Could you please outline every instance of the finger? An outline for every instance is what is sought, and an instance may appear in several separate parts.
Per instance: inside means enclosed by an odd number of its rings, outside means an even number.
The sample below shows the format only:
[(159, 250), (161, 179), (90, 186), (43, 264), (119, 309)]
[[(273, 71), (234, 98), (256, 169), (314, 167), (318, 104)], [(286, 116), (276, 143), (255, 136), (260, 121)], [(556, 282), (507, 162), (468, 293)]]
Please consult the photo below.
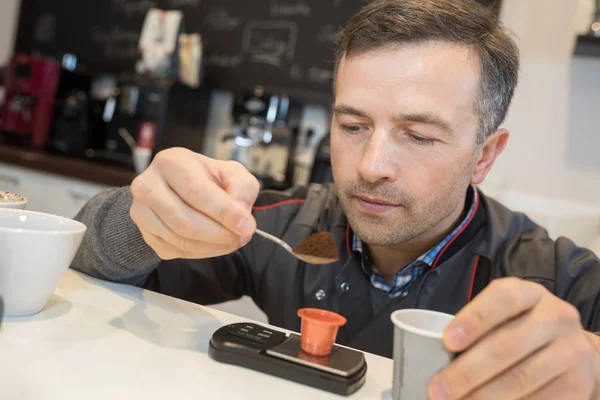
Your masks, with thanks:
[(217, 239), (224, 238), (221, 242), (211, 242), (216, 237), (210, 235), (210, 228), (205, 237), (208, 240), (198, 240), (190, 239), (180, 235), (172, 230), (155, 212), (144, 204), (137, 202), (133, 202), (130, 212), (131, 218), (136, 224), (141, 229), (153, 235), (161, 238), (172, 245), (179, 250), (180, 254), (183, 253), (188, 255), (197, 253), (203, 246), (208, 248), (209, 251), (217, 248), (231, 252), (236, 250), (249, 241), (234, 235), (212, 221), (211, 220), (209, 225), (214, 225), (219, 232)]
[(259, 193), (260, 185), (257, 179), (243, 166), (239, 163), (234, 161), (230, 161), (222, 163), (223, 172), (221, 176), (223, 187), (230, 196), (237, 201), (242, 203), (246, 208), (250, 210), (254, 204)]
[(231, 231), (246, 237), (252, 235), (256, 228), (256, 223), (249, 210), (236, 201), (220, 186), (220, 182), (208, 172), (205, 166), (195, 157), (184, 152), (180, 158), (167, 155), (158, 157), (156, 161), (162, 177), (184, 202), (194, 209), (214, 220)]
[(453, 361), (450, 365), (433, 378), (430, 387), (441, 386), (455, 398), (461, 398), (502, 373), (552, 341), (558, 334), (555, 329), (550, 329), (537, 318), (536, 314), (532, 312), (506, 323), (498, 329), (488, 334)]
[(529, 395), (522, 398), (524, 400), (539, 400), (558, 399), (581, 400), (595, 399), (592, 395), (593, 391), (593, 387), (590, 383), (594, 377), (587, 378), (576, 371), (572, 370), (567, 373), (550, 382), (545, 386), (541, 388), (537, 391)]
[(552, 381), (576, 366), (580, 354), (576, 351), (572, 351), (572, 345), (573, 339), (570, 337), (557, 340), (542, 348), (512, 368), (508, 370), (485, 385), (470, 394), (466, 399), (473, 400), (514, 400), (521, 399), (534, 394), (543, 388)]
[(194, 243), (194, 248), (190, 242), (183, 242), (187, 248), (183, 249), (167, 241), (161, 237), (146, 231), (141, 231), (143, 238), (153, 249), (161, 259), (166, 260), (181, 258), (182, 259), (202, 259), (216, 257), (226, 255), (231, 253), (241, 246), (236, 246), (232, 250), (231, 246), (225, 245), (218, 245), (200, 242)]
[(460, 311), (444, 331), (443, 342), (447, 349), (453, 352), (461, 352), (497, 326), (533, 308), (547, 291), (540, 285), (515, 278), (506, 278), (494, 281), (470, 303)]
[[(213, 220), (193, 209), (184, 202), (162, 181), (154, 183), (154, 187), (163, 187), (159, 190), (154, 190), (149, 194), (139, 200), (134, 200), (131, 213), (138, 217), (139, 221), (138, 225), (148, 223), (155, 227), (153, 233), (168, 239), (167, 235), (170, 230), (183, 238), (217, 244), (230, 244), (239, 243), (240, 237)], [(164, 234), (160, 234), (163, 225), (169, 228)], [(155, 218), (160, 218), (161, 225)], [(150, 209), (145, 211), (144, 207)]]
[[(146, 177), (151, 182), (134, 182), (132, 186), (132, 192), (134, 199), (131, 212), (132, 218), (136, 215), (138, 225), (142, 226), (146, 231), (151, 229), (143, 226), (146, 222), (155, 228), (150, 232), (161, 237), (172, 243), (177, 244), (170, 237), (169, 231), (187, 239), (218, 244), (239, 244), (241, 239), (239, 235), (227, 229), (219, 223), (195, 210), (178, 197), (162, 179), (156, 179), (152, 177)], [(144, 190), (141, 185), (152, 187), (152, 190)], [(153, 214), (143, 208), (143, 204), (152, 210)], [(160, 224), (152, 214), (156, 215), (164, 224)], [(162, 233), (163, 226), (170, 228)]]
[[(524, 360), (543, 347), (548, 345), (559, 338), (574, 333), (580, 336), (580, 317), (575, 308), (548, 293), (538, 304), (534, 309), (504, 324), (497, 329), (489, 333), (473, 345), (434, 379), (432, 385), (441, 385), (456, 398), (460, 398), (489, 382)], [(584, 340), (587, 346), (588, 341)]]
[(139, 230), (144, 240), (155, 252), (162, 260), (170, 260), (180, 258), (180, 255), (178, 250), (170, 244), (165, 241), (161, 238), (143, 230)]

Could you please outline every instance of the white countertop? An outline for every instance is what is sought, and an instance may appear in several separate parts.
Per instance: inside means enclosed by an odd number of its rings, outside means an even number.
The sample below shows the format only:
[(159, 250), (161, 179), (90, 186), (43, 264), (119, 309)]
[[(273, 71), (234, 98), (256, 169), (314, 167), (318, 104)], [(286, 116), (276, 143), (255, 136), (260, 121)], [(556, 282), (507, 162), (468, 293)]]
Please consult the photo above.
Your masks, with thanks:
[[(207, 399), (212, 398), (235, 399), (339, 399), (343, 397), (258, 372), (213, 361), (207, 354), (208, 344), (213, 332), (223, 325), (244, 320), (239, 317), (134, 287), (103, 282), (69, 270), (60, 283), (49, 303), (41, 313), (31, 317), (5, 319), (0, 330), (0, 398), (16, 400), (144, 399)], [(350, 398), (369, 399), (390, 398), (393, 365), (391, 360), (366, 353), (368, 368), (366, 384)]]

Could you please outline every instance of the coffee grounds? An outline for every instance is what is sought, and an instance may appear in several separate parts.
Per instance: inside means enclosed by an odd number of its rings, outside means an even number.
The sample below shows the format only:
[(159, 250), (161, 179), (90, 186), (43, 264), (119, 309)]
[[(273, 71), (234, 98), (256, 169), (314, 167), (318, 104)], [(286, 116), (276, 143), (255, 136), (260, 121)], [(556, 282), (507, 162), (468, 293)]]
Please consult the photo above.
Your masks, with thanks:
[(305, 239), (295, 248), (293, 249), (294, 253), (334, 259), (338, 260), (338, 254), (336, 245), (332, 235), (328, 232), (316, 232)]
[(0, 190), (0, 201), (3, 202), (20, 202), (24, 200), (25, 199), (21, 196), (17, 194), (12, 193), (3, 191)]

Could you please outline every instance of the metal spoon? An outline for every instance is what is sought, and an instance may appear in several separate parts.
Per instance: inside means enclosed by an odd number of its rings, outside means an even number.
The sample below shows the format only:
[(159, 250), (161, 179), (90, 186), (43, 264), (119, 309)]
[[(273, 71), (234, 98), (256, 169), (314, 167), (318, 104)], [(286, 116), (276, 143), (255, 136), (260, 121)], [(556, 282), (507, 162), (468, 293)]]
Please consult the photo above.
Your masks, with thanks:
[(288, 244), (282, 240), (270, 234), (260, 230), (256, 228), (256, 233), (263, 237), (272, 241), (279, 245), (295, 257), (300, 260), (310, 264), (327, 264), (335, 262), (339, 259), (334, 258), (322, 257), (313, 255), (301, 254), (295, 253), (292, 247)]

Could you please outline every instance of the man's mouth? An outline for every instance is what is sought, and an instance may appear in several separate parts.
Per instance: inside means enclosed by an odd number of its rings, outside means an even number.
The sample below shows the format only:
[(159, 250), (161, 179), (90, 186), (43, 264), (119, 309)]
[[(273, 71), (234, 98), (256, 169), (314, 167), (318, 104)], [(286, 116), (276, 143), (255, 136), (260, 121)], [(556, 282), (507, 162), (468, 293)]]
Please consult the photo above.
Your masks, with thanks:
[(401, 205), (399, 205), (387, 200), (375, 197), (366, 196), (362, 195), (354, 196), (354, 200), (362, 211), (369, 214), (383, 214), (391, 211), (395, 209)]

